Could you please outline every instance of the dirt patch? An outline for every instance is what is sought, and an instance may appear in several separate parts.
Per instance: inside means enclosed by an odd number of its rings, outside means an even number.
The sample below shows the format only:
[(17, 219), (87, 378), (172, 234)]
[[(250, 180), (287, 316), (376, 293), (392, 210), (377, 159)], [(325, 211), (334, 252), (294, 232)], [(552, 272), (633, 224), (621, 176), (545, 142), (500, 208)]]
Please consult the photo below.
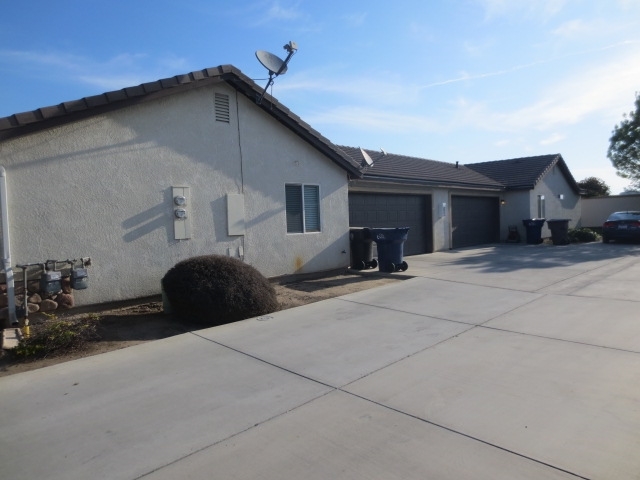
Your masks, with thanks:
[[(100, 316), (98, 331), (99, 339), (89, 344), (86, 349), (59, 356), (39, 360), (27, 361), (19, 360), (4, 351), (0, 354), (0, 377), (36, 369), (84, 357), (107, 352), (154, 340), (165, 338), (203, 328), (201, 324), (193, 324), (183, 319), (178, 320), (164, 313), (161, 301), (124, 306), (95, 312)], [(404, 277), (396, 276), (388, 276), (348, 274), (274, 284), (281, 310), (287, 309), (372, 288), (386, 284), (401, 281)]]

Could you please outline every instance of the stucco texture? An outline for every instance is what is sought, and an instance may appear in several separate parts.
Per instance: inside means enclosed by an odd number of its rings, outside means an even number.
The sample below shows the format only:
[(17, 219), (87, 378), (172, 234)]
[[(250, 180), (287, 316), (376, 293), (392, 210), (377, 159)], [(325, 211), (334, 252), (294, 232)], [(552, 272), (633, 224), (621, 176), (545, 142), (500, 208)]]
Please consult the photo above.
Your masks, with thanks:
[[(30, 263), (53, 259), (92, 257), (89, 289), (76, 292), (77, 304), (89, 304), (154, 295), (160, 292), (160, 279), (169, 268), (182, 259), (203, 254), (244, 255), (244, 259), (269, 277), (291, 273), (334, 269), (348, 264), (348, 232), (347, 173), (230, 87), (220, 84), (185, 92), (0, 143), (0, 163), (7, 169), (13, 263)], [(304, 182), (320, 185), (322, 232), (316, 234), (286, 235), (284, 184)], [(172, 186), (190, 186), (187, 210), (192, 224), (191, 239), (175, 241)], [(228, 236), (226, 194), (244, 193), (246, 235)], [(215, 121), (214, 92), (226, 94), (230, 99), (230, 123)]]

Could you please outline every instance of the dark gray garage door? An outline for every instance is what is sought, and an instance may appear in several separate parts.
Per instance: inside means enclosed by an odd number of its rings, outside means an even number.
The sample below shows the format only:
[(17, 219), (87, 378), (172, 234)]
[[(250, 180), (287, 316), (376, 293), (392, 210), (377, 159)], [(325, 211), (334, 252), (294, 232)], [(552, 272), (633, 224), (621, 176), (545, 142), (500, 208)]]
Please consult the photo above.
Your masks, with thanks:
[(499, 199), (495, 197), (452, 196), (451, 206), (452, 224), (452, 247), (456, 248), (499, 242)]
[(366, 193), (349, 193), (349, 224), (353, 227), (368, 227), (377, 228), (406, 227), (410, 228), (407, 240), (404, 245), (404, 255), (412, 255), (433, 252), (431, 209), (431, 196), (425, 195), (378, 194)]

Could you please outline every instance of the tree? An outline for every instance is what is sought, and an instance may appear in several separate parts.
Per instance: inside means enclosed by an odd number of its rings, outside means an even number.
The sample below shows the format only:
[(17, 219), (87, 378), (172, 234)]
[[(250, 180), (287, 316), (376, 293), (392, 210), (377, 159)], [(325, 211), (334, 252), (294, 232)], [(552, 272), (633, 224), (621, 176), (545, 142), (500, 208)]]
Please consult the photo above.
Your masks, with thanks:
[(577, 183), (580, 189), (585, 192), (581, 195), (584, 197), (595, 197), (610, 196), (610, 187), (602, 180), (596, 177), (589, 177)]
[(613, 129), (607, 156), (611, 161), (619, 176), (631, 180), (633, 186), (640, 187), (640, 94), (636, 91), (635, 110), (628, 114), (623, 114), (623, 120), (617, 125)]

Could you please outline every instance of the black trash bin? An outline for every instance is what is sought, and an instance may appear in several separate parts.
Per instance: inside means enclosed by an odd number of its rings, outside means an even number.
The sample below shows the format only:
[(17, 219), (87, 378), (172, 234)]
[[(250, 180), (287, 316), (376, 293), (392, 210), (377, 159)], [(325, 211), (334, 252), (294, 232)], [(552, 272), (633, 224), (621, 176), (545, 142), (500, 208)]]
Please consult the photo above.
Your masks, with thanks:
[(384, 272), (407, 271), (408, 265), (403, 259), (403, 249), (404, 243), (408, 236), (409, 227), (403, 227), (401, 228), (370, 228), (373, 240), (377, 243), (379, 271)]
[(378, 267), (378, 263), (373, 257), (373, 240), (371, 234), (371, 230), (368, 228), (350, 228), (350, 232), (351, 268), (358, 270)]
[(548, 226), (551, 232), (552, 239), (553, 245), (566, 245), (570, 243), (568, 234), (569, 226), (569, 219), (552, 219), (547, 221)]
[(540, 219), (524, 219), (522, 222), (526, 229), (527, 244), (538, 244), (542, 243), (541, 230), (545, 222), (544, 218)]

